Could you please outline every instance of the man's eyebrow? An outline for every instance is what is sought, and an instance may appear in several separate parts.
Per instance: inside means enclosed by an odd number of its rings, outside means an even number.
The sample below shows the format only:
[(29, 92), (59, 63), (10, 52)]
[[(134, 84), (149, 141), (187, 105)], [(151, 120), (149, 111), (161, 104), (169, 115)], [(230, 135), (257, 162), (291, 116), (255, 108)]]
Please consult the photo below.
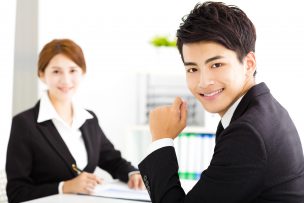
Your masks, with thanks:
[[(207, 59), (204, 63), (206, 64), (212, 61), (219, 59), (224, 58), (224, 56), (218, 55)], [(197, 63), (193, 62), (184, 62), (184, 65), (187, 66), (197, 66)]]
[(184, 62), (184, 65), (187, 66), (197, 66), (197, 64), (193, 62)]
[(218, 55), (213, 57), (212, 57), (206, 60), (205, 63), (206, 64), (212, 61), (223, 58), (225, 57)]

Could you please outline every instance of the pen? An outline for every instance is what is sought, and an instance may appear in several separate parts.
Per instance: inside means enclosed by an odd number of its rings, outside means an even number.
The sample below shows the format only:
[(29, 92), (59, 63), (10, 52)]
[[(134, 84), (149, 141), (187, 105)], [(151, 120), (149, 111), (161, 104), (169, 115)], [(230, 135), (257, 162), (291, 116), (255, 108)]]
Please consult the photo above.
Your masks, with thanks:
[(76, 164), (72, 164), (72, 169), (79, 175), (81, 172), (82, 174), (82, 170), (77, 167)]

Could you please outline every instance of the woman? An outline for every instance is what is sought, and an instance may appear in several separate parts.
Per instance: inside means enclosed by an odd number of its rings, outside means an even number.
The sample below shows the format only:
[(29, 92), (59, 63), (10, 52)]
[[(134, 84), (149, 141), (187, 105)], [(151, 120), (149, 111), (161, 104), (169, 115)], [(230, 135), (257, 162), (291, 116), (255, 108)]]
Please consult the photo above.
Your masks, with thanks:
[(100, 127), (96, 115), (91, 111), (84, 110), (73, 101), (73, 97), (77, 90), (86, 72), (86, 66), (84, 56), (81, 48), (75, 43), (68, 39), (57, 39), (50, 42), (44, 46), (39, 56), (38, 67), (38, 77), (47, 85), (47, 90), (34, 107), (13, 117), (10, 138), (7, 153), (6, 170), (8, 182), (7, 185), (7, 195), (10, 202), (16, 202), (25, 201), (58, 193), (78, 193), (87, 194), (91, 193), (96, 185), (102, 183), (102, 180), (93, 174), (94, 171), (97, 166), (109, 172), (113, 177), (128, 183), (129, 187), (134, 188), (139, 188), (143, 187), (142, 179), (139, 173), (131, 164), (121, 157), (120, 152), (114, 149), (113, 145), (106, 137)]

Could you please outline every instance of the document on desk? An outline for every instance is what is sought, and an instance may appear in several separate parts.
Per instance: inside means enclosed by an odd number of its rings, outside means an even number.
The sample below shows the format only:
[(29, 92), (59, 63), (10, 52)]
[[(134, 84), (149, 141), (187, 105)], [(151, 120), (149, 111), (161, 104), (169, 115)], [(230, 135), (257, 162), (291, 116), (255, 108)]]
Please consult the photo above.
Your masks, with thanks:
[(151, 202), (151, 200), (147, 190), (140, 190), (130, 189), (126, 183), (119, 182), (117, 181), (112, 181), (114, 182), (109, 182), (99, 185), (96, 186), (94, 192), (91, 194), (94, 196), (98, 196), (112, 198), (123, 199), (134, 200), (138, 201)]

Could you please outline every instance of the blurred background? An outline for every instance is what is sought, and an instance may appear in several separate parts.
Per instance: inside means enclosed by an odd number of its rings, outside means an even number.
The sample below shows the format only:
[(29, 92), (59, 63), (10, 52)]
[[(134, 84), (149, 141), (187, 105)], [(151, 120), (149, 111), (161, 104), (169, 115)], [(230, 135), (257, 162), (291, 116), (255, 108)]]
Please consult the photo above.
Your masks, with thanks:
[[(98, 116), (100, 125), (108, 137), (126, 158), (137, 164), (144, 155), (144, 151), (150, 140), (147, 124), (147, 117), (150, 109), (161, 104), (172, 103), (174, 96), (181, 96), (190, 103), (190, 113), (188, 123), (188, 132), (214, 133), (219, 118), (215, 115), (205, 113), (192, 97), (186, 87), (184, 69), (176, 47), (157, 47), (150, 43), (155, 36), (163, 36), (173, 40), (182, 17), (188, 13), (198, 1), (194, 0), (155, 0), (151, 1), (131, 0), (102, 1), (98, 0), (0, 0), (0, 86), (1, 90), (0, 109), (0, 124), (1, 128), (0, 141), (0, 165), (3, 170), (5, 165), (6, 147), (9, 136), (12, 116), (34, 105), (40, 96), (43, 86), (37, 77), (37, 62), (38, 54), (44, 44), (55, 38), (70, 38), (81, 46), (85, 54), (87, 65), (87, 75), (77, 99), (86, 108), (94, 111)], [(289, 112), (297, 127), (303, 144), (304, 140), (303, 109), (301, 90), (304, 86), (303, 74), (304, 14), (300, 5), (301, 1), (294, 0), (284, 1), (278, 0), (260, 1), (238, 0), (228, 0), (224, 3), (236, 5), (245, 11), (256, 27), (257, 33), (257, 44), (256, 48), (257, 62), (257, 78), (258, 82), (264, 81), (270, 88), (272, 93)]]

